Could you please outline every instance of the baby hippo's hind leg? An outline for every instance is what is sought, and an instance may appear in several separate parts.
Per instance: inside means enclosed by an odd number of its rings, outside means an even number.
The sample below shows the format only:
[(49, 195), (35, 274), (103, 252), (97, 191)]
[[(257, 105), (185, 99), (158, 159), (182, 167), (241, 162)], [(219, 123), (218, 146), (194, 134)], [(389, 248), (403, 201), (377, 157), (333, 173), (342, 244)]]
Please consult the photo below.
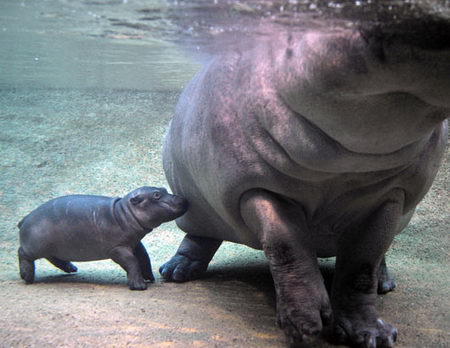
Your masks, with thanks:
[(34, 282), (35, 272), (35, 268), (34, 259), (33, 259), (26, 254), (22, 247), (19, 247), (18, 252), (19, 263), (20, 273), (21, 278), (28, 284), (32, 284)]
[(77, 267), (71, 263), (72, 262), (62, 260), (55, 257), (49, 257), (46, 259), (56, 267), (62, 270), (67, 273), (72, 273), (77, 272)]

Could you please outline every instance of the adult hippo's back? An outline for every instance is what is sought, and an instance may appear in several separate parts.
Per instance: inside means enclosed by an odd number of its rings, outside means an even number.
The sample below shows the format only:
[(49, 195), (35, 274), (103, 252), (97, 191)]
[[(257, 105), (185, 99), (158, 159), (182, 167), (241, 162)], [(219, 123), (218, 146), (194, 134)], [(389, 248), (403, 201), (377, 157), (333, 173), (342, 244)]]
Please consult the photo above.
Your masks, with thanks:
[[(278, 323), (290, 339), (297, 343), (319, 334), (325, 325), (331, 325), (337, 342), (372, 347), (391, 347), (396, 339), (397, 329), (379, 319), (374, 304), (376, 292), (387, 292), (395, 286), (387, 271), (383, 256), (394, 238), (408, 223), (416, 206), (429, 189), (438, 169), (447, 137), (446, 117), (450, 115), (450, 26), (445, 22), (424, 20), (406, 28), (404, 23), (382, 29), (358, 30), (341, 29), (309, 32), (277, 31), (250, 50), (221, 55), (199, 72), (182, 94), (167, 136), (164, 149), (164, 168), (172, 191), (189, 199), (191, 209), (176, 222), (187, 234), (175, 256), (160, 269), (162, 275), (169, 280), (184, 281), (197, 277), (205, 268), (224, 239), (264, 250), (269, 262), (276, 289)], [(316, 257), (336, 256), (336, 271), (330, 299), (325, 289), (317, 263)]]

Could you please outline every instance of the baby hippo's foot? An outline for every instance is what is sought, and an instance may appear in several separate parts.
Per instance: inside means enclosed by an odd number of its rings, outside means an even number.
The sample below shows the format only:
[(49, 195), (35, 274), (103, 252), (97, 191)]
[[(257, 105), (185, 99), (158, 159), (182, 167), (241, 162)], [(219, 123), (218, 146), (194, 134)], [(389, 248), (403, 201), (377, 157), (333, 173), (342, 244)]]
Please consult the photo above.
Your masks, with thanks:
[(154, 276), (152, 271), (147, 269), (148, 270), (142, 271), (142, 275), (145, 281), (148, 282), (154, 282), (155, 280)]
[(77, 268), (77, 267), (70, 262), (68, 262), (68, 264), (66, 266), (65, 272), (68, 273), (76, 273), (78, 269)]
[[(334, 320), (332, 336), (332, 340), (336, 343), (343, 344), (347, 344), (352, 347), (365, 348), (392, 348), (397, 338), (397, 329), (377, 317), (376, 311), (373, 306), (366, 306), (369, 308), (359, 307), (358, 312), (355, 307), (348, 306), (345, 310), (334, 309)], [(351, 311), (347, 308), (352, 308)]]
[(143, 278), (141, 279), (129, 279), (128, 281), (128, 285), (130, 290), (145, 290), (147, 289), (147, 285), (144, 280)]
[(182, 282), (197, 279), (203, 275), (206, 271), (208, 263), (200, 260), (194, 260), (186, 256), (177, 253), (167, 262), (160, 267), (159, 272), (167, 281)]

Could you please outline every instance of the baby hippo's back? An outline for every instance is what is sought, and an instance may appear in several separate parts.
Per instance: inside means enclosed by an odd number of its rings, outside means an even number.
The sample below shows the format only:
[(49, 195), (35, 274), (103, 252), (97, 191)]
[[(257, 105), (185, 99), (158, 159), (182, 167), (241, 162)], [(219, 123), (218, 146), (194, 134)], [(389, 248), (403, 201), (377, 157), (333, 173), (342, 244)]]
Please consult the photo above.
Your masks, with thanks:
[(73, 195), (56, 198), (43, 204), (29, 214), (19, 223), (20, 233), (20, 243), (26, 254), (34, 258), (48, 257), (52, 256), (69, 261), (84, 261), (108, 258), (108, 252), (112, 246), (109, 234), (121, 233), (113, 214), (114, 203), (120, 199), (101, 196), (85, 195)]

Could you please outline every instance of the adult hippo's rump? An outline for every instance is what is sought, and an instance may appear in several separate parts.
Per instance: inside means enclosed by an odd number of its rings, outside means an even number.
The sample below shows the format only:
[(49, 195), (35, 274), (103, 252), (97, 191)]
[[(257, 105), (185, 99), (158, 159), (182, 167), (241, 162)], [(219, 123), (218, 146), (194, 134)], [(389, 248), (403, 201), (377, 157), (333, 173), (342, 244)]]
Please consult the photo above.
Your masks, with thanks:
[[(165, 142), (164, 165), (167, 178), (174, 193), (184, 196), (190, 203), (190, 210), (176, 222), (187, 234), (175, 256), (159, 270), (167, 280), (184, 281), (194, 278), (205, 269), (223, 239), (265, 250), (276, 288), (278, 323), (292, 341), (298, 342), (319, 334), (324, 326), (330, 327), (337, 342), (366, 347), (392, 347), (398, 331), (378, 317), (374, 304), (377, 290), (385, 293), (395, 286), (387, 272), (383, 256), (393, 239), (408, 223), (416, 206), (429, 189), (438, 169), (447, 138), (447, 118), (450, 112), (450, 25), (444, 21), (424, 19), (420, 21), (364, 30), (338, 29), (298, 33), (291, 31), (277, 31), (248, 51), (232, 52), (219, 56), (199, 72), (182, 94)], [(337, 256), (334, 283), (329, 297), (318, 268), (317, 257)]]

